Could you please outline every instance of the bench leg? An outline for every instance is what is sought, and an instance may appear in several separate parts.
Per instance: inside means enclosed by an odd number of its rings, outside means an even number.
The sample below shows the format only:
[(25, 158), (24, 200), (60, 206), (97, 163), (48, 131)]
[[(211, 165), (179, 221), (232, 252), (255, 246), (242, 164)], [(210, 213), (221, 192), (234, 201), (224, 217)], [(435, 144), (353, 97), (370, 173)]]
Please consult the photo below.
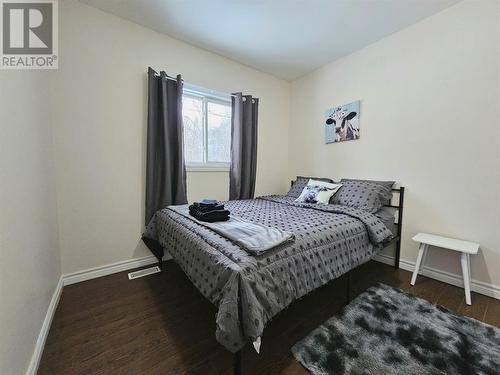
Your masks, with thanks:
[(469, 282), (469, 286), (471, 286), (472, 280), (471, 272), (470, 259), (470, 254), (467, 254), (468, 270)]
[(461, 255), (461, 263), (463, 275), (465, 294), (465, 300), (467, 305), (471, 305), (471, 301), (470, 282), (471, 278), (470, 273), (470, 263), (469, 254), (463, 253)]
[(420, 243), (419, 247), (419, 251), (414, 271), (411, 280), (410, 284), (415, 286), (416, 279), (419, 272), (422, 264), (422, 260), (424, 256), (427, 251), (427, 245), (422, 243)]

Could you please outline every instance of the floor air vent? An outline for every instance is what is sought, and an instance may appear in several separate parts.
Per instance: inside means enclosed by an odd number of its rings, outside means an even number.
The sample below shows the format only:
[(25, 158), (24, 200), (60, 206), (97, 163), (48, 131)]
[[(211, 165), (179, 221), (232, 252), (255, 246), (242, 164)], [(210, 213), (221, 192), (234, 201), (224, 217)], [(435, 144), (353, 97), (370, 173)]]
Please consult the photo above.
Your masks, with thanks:
[(152, 274), (156, 273), (161, 272), (161, 271), (158, 266), (154, 266), (156, 267), (152, 267), (129, 273), (128, 272), (128, 276), (129, 280), (130, 280), (146, 276)]

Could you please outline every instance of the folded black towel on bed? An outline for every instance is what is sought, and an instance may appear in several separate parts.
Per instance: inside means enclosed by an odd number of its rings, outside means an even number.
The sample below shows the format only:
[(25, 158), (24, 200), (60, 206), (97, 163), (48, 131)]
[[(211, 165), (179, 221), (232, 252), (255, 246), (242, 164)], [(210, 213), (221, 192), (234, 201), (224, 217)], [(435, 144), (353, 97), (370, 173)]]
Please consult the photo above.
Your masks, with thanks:
[(193, 208), (190, 207), (189, 211), (190, 215), (201, 221), (210, 222), (225, 221), (229, 220), (230, 211), (226, 210), (214, 210), (205, 212), (197, 210), (196, 208), (191, 209)]
[(189, 206), (190, 211), (191, 210), (196, 210), (202, 212), (215, 211), (219, 211), (224, 210), (224, 205), (217, 202), (217, 203), (212, 205), (200, 204), (200, 202), (194, 202), (193, 204)]
[(194, 202), (195, 205), (202, 206), (215, 206), (219, 204), (220, 203), (216, 200), (212, 199), (205, 199), (203, 200), (198, 202)]
[(224, 205), (219, 203), (217, 200), (204, 200), (199, 202), (195, 202), (189, 206), (189, 211), (190, 215), (201, 221), (210, 222), (225, 221), (229, 220), (230, 211), (224, 209)]
[(211, 211), (206, 213), (200, 212), (194, 212), (190, 211), (190, 215), (196, 218), (197, 220), (207, 222), (211, 222), (226, 221), (230, 220), (229, 211), (225, 210), (221, 211)]

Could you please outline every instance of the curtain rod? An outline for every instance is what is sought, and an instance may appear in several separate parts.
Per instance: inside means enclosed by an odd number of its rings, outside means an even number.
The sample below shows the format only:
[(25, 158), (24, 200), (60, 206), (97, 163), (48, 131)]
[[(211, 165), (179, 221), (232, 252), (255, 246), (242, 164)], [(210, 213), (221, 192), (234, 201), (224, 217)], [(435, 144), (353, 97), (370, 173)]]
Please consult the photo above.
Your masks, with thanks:
[[(178, 81), (177, 80), (175, 77), (171, 77), (167, 75), (166, 76), (165, 75), (166, 79), (174, 81)], [(154, 71), (155, 76), (162, 76), (159, 73), (155, 72)], [(181, 78), (181, 81), (184, 82), (184, 79)]]
[[(177, 78), (171, 77), (165, 74), (166, 79), (168, 80), (177, 81)], [(162, 76), (159, 73), (153, 70), (153, 71), (156, 77), (157, 76)], [(231, 97), (236, 97), (236, 95), (234, 94), (230, 94)], [(184, 79), (181, 78), (181, 81), (184, 82)], [(252, 98), (252, 100), (254, 99), (256, 98)], [(149, 71), (146, 72), (149, 73)]]

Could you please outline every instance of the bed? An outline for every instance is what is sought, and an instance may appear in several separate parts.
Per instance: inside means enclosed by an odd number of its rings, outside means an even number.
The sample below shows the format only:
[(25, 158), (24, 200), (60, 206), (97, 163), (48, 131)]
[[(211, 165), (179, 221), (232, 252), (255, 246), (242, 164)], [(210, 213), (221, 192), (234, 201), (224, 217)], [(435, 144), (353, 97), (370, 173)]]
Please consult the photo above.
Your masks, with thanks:
[(379, 250), (396, 242), (395, 267), (399, 266), (400, 240), (404, 187), (391, 190), (399, 194), (398, 205), (387, 202), (386, 206), (398, 210), (398, 220), (393, 232), (384, 217), (360, 209), (331, 204), (325, 205), (297, 203), (293, 197), (276, 195), (261, 197), (255, 199), (225, 202), (226, 208), (239, 218), (294, 233), (294, 240), (286, 242), (259, 255), (252, 254), (223, 236), (170, 208), (166, 208), (157, 212), (146, 230), (145, 241), (161, 263), (163, 248), (167, 250), (200, 292), (218, 308), (216, 320), (216, 340), (235, 355), (235, 373), (241, 373), (241, 358), (240, 351), (247, 342), (259, 342), (265, 327), (270, 320), (294, 301), (335, 279), (373, 258)]

